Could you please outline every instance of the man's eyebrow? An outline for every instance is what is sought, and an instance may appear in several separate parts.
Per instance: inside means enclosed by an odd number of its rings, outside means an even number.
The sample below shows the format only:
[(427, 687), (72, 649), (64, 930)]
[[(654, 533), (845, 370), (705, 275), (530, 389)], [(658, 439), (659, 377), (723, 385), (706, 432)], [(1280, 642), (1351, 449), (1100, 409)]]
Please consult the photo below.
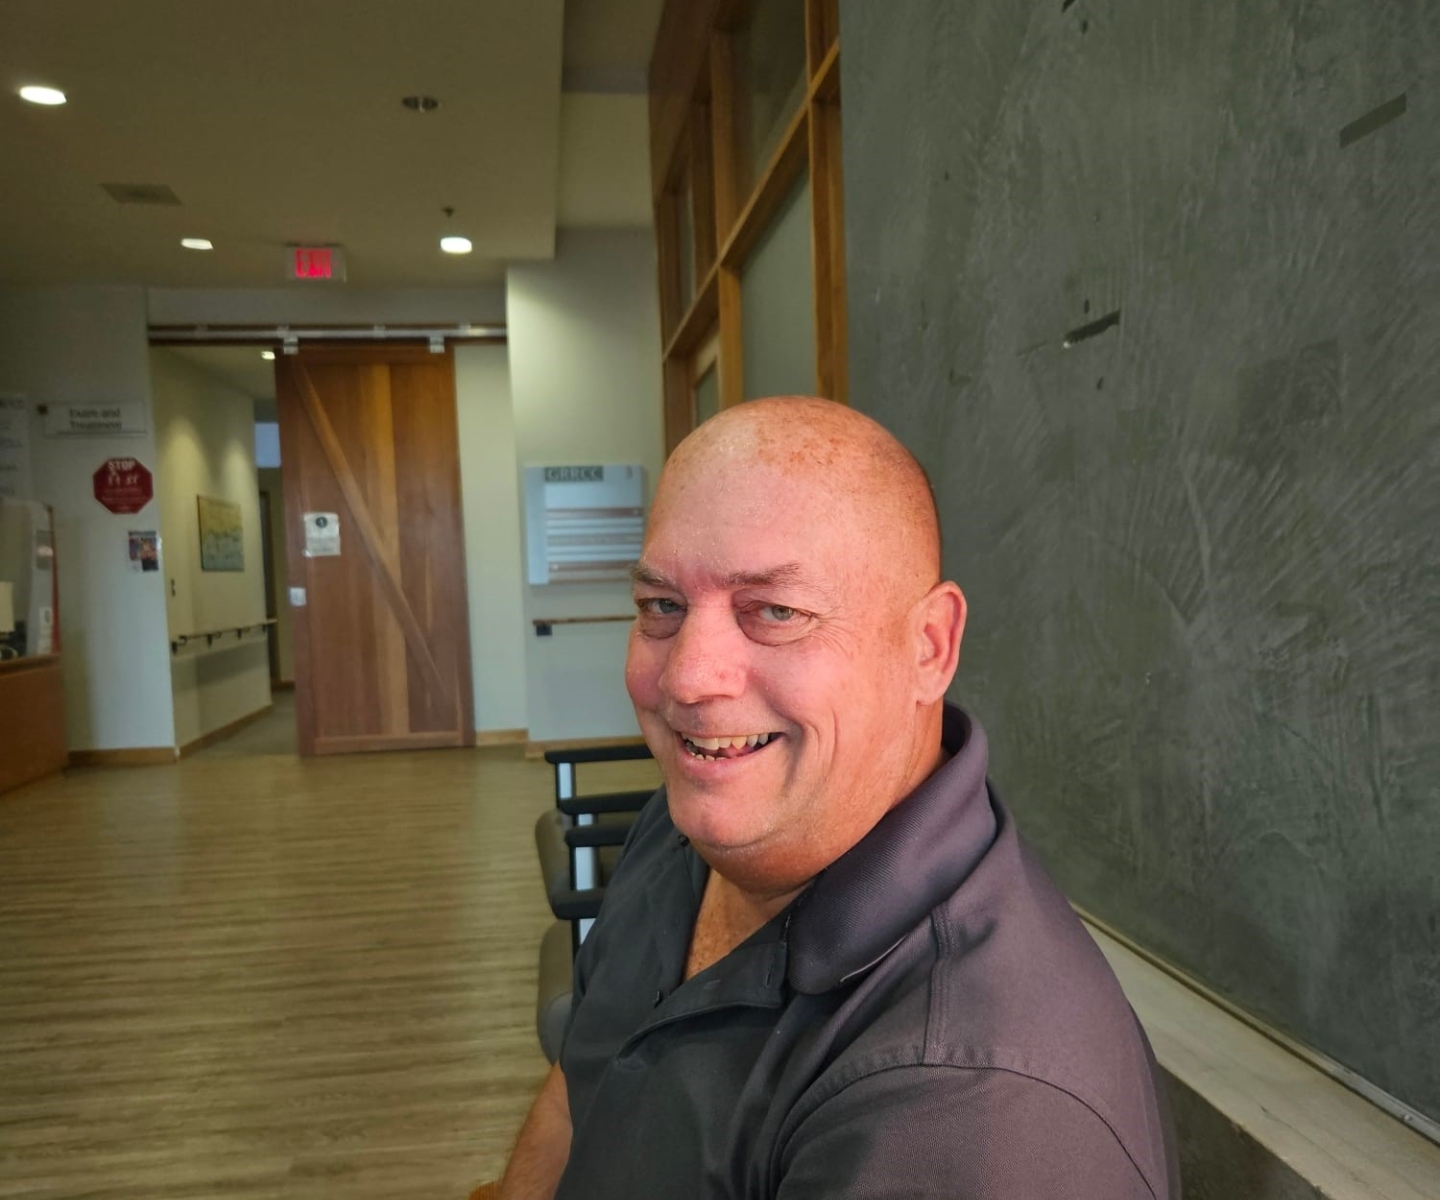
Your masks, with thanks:
[[(749, 587), (804, 586), (805, 574), (801, 564), (792, 562), (757, 571), (745, 571), (731, 573), (720, 580), (721, 586), (731, 589)], [(675, 582), (644, 563), (637, 563), (630, 568), (630, 575), (634, 583), (665, 589), (677, 590)]]
[(660, 588), (675, 589), (672, 581), (642, 563), (637, 562), (630, 568), (630, 576), (634, 583)]
[(756, 572), (736, 572), (726, 576), (721, 582), (727, 588), (750, 587), (785, 586), (801, 585), (805, 582), (803, 569), (800, 564), (791, 562)]

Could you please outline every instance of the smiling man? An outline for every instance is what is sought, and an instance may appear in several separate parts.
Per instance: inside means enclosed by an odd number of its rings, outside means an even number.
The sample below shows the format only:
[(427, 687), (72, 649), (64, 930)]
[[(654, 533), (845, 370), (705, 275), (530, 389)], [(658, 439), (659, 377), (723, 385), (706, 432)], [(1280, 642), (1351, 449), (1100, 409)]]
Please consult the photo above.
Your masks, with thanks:
[(641, 815), (576, 968), (575, 1004), (563, 1051), (525, 1126), (502, 1186), (502, 1197), (960, 1197), (966, 1200), (1176, 1200), (1180, 1189), (1155, 1065), (1144, 1036), (1098, 950), (1023, 843), (986, 778), (986, 742), (978, 724), (943, 701), (957, 666), (966, 605), (958, 586), (940, 579), (940, 531), (929, 486), (916, 460), (873, 420), (828, 401), (791, 398), (751, 402), (708, 421), (675, 450), (661, 478), (633, 588), (637, 610), (625, 682), (666, 785)]

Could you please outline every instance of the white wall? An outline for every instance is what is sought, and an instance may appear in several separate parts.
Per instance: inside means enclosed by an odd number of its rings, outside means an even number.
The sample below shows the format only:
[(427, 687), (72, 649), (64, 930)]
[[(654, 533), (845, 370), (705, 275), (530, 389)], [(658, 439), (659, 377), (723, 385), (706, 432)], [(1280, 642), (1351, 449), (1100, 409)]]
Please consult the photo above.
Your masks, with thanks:
[[(168, 350), (151, 350), (151, 372), (161, 489), (162, 574), (167, 584), (166, 608), (171, 637), (262, 622), (265, 618), (262, 535), (255, 463), (253, 401)], [(262, 638), (241, 641), (230, 636), (212, 647), (183, 650), (172, 659), (174, 743), (181, 748), (209, 733), (268, 706), (270, 698), (267, 642)], [(244, 567), (243, 571), (206, 571), (201, 568), (197, 498), (201, 496), (230, 501), (241, 507)]]
[(525, 645), (526, 626), (522, 594), (523, 571), (514, 421), (507, 350), (504, 345), (459, 345), (455, 352), (455, 364), (476, 728), (481, 731), (526, 729), (528, 720)]
[[(647, 502), (663, 459), (661, 357), (654, 243), (650, 230), (562, 231), (554, 261), (512, 267), (507, 276), (507, 323), (518, 465), (639, 462), (646, 468)], [(535, 638), (530, 622), (534, 617), (627, 614), (632, 610), (628, 583), (523, 586), (529, 732), (534, 740), (630, 735), (639, 732), (622, 680), (628, 626), (619, 623), (555, 627), (552, 638)]]
[[(173, 746), (173, 720), (162, 574), (130, 572), (127, 555), (127, 530), (159, 528), (159, 504), (153, 501), (137, 515), (112, 515), (93, 499), (92, 474), (110, 456), (135, 456), (154, 472), (158, 467), (153, 421), (141, 435), (52, 439), (42, 436), (42, 419), (32, 416), (32, 477), (35, 497), (55, 507), (68, 746), (73, 750)], [(151, 413), (145, 294), (140, 288), (109, 287), (0, 287), (0, 392), (21, 392), (35, 405), (50, 402), (135, 402)]]

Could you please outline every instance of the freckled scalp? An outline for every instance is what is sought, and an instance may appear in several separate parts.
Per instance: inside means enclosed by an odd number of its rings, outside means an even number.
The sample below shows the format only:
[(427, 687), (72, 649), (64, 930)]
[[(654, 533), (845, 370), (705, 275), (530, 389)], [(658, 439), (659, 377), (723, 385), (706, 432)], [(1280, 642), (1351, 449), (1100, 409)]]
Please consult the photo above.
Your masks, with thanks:
[(718, 471), (743, 479), (746, 467), (777, 472), (816, 489), (838, 520), (858, 521), (875, 568), (888, 572), (904, 590), (927, 589), (940, 578), (940, 535), (938, 517), (930, 483), (918, 461), (890, 432), (867, 416), (832, 401), (806, 397), (781, 397), (748, 402), (727, 410), (701, 425), (678, 446), (666, 464), (656, 495), (656, 513), (661, 512), (667, 493), (684, 490), (693, 479)]

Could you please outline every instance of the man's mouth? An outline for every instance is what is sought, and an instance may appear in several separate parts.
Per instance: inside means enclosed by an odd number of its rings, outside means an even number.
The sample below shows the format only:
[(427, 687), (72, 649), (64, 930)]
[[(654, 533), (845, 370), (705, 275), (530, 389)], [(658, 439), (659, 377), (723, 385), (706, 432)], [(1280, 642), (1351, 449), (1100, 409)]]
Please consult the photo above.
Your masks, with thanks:
[(706, 737), (678, 735), (686, 751), (693, 757), (706, 761), (713, 761), (743, 757), (757, 752), (773, 740), (781, 737), (779, 733), (768, 732), (755, 734), (740, 734), (717, 737)]

